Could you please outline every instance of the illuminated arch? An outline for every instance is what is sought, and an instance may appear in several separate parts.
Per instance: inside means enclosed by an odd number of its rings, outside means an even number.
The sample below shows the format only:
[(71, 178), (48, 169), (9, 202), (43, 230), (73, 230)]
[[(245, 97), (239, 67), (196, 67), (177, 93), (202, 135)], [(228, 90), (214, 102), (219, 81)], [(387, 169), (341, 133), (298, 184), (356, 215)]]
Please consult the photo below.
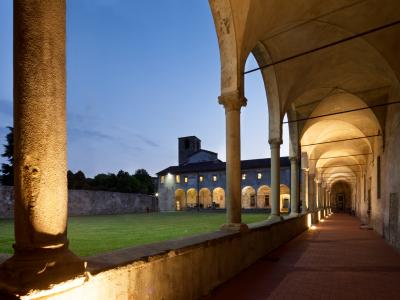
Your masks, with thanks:
[(200, 207), (205, 208), (211, 208), (212, 203), (211, 197), (211, 193), (209, 189), (207, 188), (201, 188), (199, 192), (199, 203)]
[(219, 187), (218, 187), (214, 189), (212, 195), (212, 200), (214, 204), (217, 208), (225, 208), (225, 192), (223, 188)]
[(270, 187), (267, 186), (267, 185), (263, 185), (259, 187), (257, 191), (257, 207), (260, 208), (270, 208), (270, 191), (271, 193)]
[(245, 208), (256, 208), (256, 192), (252, 186), (247, 186), (242, 189), (242, 207)]
[(281, 184), (280, 187), (280, 208), (281, 212), (288, 212), (290, 207), (290, 191), (289, 187), (283, 184)]
[(343, 178), (333, 181), (331, 188), (331, 202), (332, 210), (336, 212), (350, 212), (352, 208), (352, 198), (351, 200), (353, 187), (349, 182), (349, 181), (344, 178)]
[(176, 189), (175, 192), (175, 206), (177, 211), (184, 209), (186, 206), (186, 195), (184, 190), (182, 189)]
[(186, 195), (187, 193), (187, 202), (186, 202), (188, 207), (196, 207), (197, 205), (197, 198), (198, 194), (196, 189), (194, 188), (190, 188), (189, 190), (188, 188)]

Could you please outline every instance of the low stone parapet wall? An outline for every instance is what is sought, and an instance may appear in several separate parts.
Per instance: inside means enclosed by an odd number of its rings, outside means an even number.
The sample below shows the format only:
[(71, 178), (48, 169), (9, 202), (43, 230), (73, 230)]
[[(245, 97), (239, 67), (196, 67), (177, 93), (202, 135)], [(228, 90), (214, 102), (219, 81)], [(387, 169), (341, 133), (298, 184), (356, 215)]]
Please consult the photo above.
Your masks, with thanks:
[[(118, 214), (142, 212), (151, 212), (158, 211), (158, 199), (154, 196), (150, 195), (112, 192), (101, 191), (81, 190), (69, 190), (68, 195), (68, 212), (70, 216), (89, 215), (112, 214)], [(13, 188), (8, 186), (0, 186), (0, 218), (13, 218)]]
[[(129, 299), (165, 299), (181, 300), (197, 299), (205, 295), (222, 283), (228, 280), (271, 251), (292, 239), (308, 228), (309, 215), (302, 215), (276, 223), (264, 222), (250, 225), (249, 232), (233, 232), (221, 231), (170, 241), (120, 250), (87, 258), (89, 275), (84, 279), (64, 284), (66, 291), (53, 295), (48, 295), (48, 299), (94, 299), (98, 300)], [(53, 288), (60, 292), (63, 288), (62, 284)]]

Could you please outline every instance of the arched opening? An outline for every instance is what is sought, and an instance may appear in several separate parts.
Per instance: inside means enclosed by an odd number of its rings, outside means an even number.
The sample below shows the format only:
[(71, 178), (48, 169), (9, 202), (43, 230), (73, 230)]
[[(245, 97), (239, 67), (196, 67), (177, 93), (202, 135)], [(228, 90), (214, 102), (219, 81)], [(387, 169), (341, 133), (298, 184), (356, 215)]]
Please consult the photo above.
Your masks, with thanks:
[(344, 181), (345, 180), (341, 180), (336, 182), (332, 185), (331, 192), (331, 200), (332, 210), (335, 212), (343, 212), (350, 213), (352, 208), (351, 201), (352, 193), (352, 189), (348, 182)]
[[(378, 181), (376, 174), (369, 166), (373, 164), (375, 152), (377, 152), (382, 142), (380, 124), (373, 110), (369, 109), (366, 101), (358, 96), (339, 89), (333, 89), (310, 112), (311, 117), (327, 114), (335, 114), (330, 116), (308, 120), (302, 129), (301, 141), (302, 151), (307, 152), (310, 172), (317, 181), (316, 185), (312, 184), (313, 195), (311, 199), (316, 199), (315, 206), (322, 209), (328, 205), (331, 199), (332, 211), (351, 212), (361, 214), (366, 211), (370, 212), (371, 206), (360, 199), (365, 199), (367, 191), (362, 178), (364, 173), (372, 173), (372, 180), (375, 185)], [(326, 198), (326, 191), (329, 186), (340, 187), (340, 193), (332, 190), (330, 199)], [(347, 110), (355, 110), (350, 113), (339, 113)]]
[(175, 206), (177, 211), (183, 210), (186, 206), (186, 198), (185, 191), (182, 189), (178, 189), (176, 190), (175, 191)]
[(199, 192), (199, 204), (201, 208), (211, 208), (212, 203), (211, 198), (211, 193), (209, 189), (207, 188), (201, 188)]
[(289, 187), (283, 184), (281, 184), (280, 187), (280, 204), (281, 202), (280, 208), (281, 212), (287, 212), (289, 211), (290, 203), (290, 191)]
[(242, 189), (242, 208), (256, 208), (256, 193), (253, 187), (249, 186), (247, 186)]
[(197, 190), (195, 188), (191, 188), (187, 190), (187, 207), (191, 208), (196, 207), (197, 207)]
[[(268, 145), (268, 137), (269, 109), (267, 101), (265, 85), (263, 76), (261, 72), (254, 72), (245, 77), (245, 94), (248, 99), (252, 99), (241, 112), (241, 159), (249, 159), (270, 157), (269, 151), (270, 153), (269, 147), (265, 147), (260, 145)], [(248, 56), (245, 63), (245, 70), (256, 68), (262, 63), (258, 61), (257, 53), (253, 51)], [(257, 138), (254, 138), (255, 133), (257, 133)]]
[(270, 189), (267, 185), (263, 185), (259, 187), (257, 191), (257, 207), (260, 208), (270, 208)]
[(214, 189), (212, 195), (213, 206), (216, 208), (225, 208), (225, 192), (223, 188), (219, 187), (218, 187)]

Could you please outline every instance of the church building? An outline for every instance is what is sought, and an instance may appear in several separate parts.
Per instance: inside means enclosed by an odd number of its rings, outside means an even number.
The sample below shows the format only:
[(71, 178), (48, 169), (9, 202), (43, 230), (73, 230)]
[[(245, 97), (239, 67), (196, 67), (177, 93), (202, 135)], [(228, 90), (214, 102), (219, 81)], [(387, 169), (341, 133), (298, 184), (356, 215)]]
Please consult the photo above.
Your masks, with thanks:
[[(226, 171), (226, 163), (218, 159), (218, 154), (201, 148), (201, 140), (195, 136), (179, 137), (178, 140), (179, 162), (178, 166), (171, 166), (157, 173), (158, 179), (158, 184), (159, 206), (161, 211), (168, 211), (189, 209), (193, 208), (208, 209), (225, 209)], [(270, 172), (270, 164), (271, 162), (269, 158), (260, 158), (262, 159), (241, 160), (241, 187), (242, 191), (241, 204), (243, 209), (270, 209), (270, 187), (271, 183)], [(288, 212), (290, 205), (290, 162), (288, 157), (281, 157), (281, 163), (280, 208), (282, 212)]]

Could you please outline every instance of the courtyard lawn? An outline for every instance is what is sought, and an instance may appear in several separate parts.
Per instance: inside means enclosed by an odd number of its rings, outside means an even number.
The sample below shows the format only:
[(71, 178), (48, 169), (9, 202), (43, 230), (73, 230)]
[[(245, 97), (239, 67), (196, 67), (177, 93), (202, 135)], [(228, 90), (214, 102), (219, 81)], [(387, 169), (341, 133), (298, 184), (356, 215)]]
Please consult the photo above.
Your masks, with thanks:
[[(69, 217), (68, 236), (70, 243), (70, 249), (79, 256), (87, 256), (118, 249), (140, 245), (214, 231), (219, 229), (226, 219), (225, 213), (219, 212), (171, 212), (167, 213), (133, 214), (121, 215), (99, 216)], [(12, 253), (12, 243), (14, 242), (13, 229), (13, 220), (0, 220), (0, 253)], [(267, 216), (261, 213), (243, 213), (242, 218), (244, 223), (252, 223), (265, 220)]]

